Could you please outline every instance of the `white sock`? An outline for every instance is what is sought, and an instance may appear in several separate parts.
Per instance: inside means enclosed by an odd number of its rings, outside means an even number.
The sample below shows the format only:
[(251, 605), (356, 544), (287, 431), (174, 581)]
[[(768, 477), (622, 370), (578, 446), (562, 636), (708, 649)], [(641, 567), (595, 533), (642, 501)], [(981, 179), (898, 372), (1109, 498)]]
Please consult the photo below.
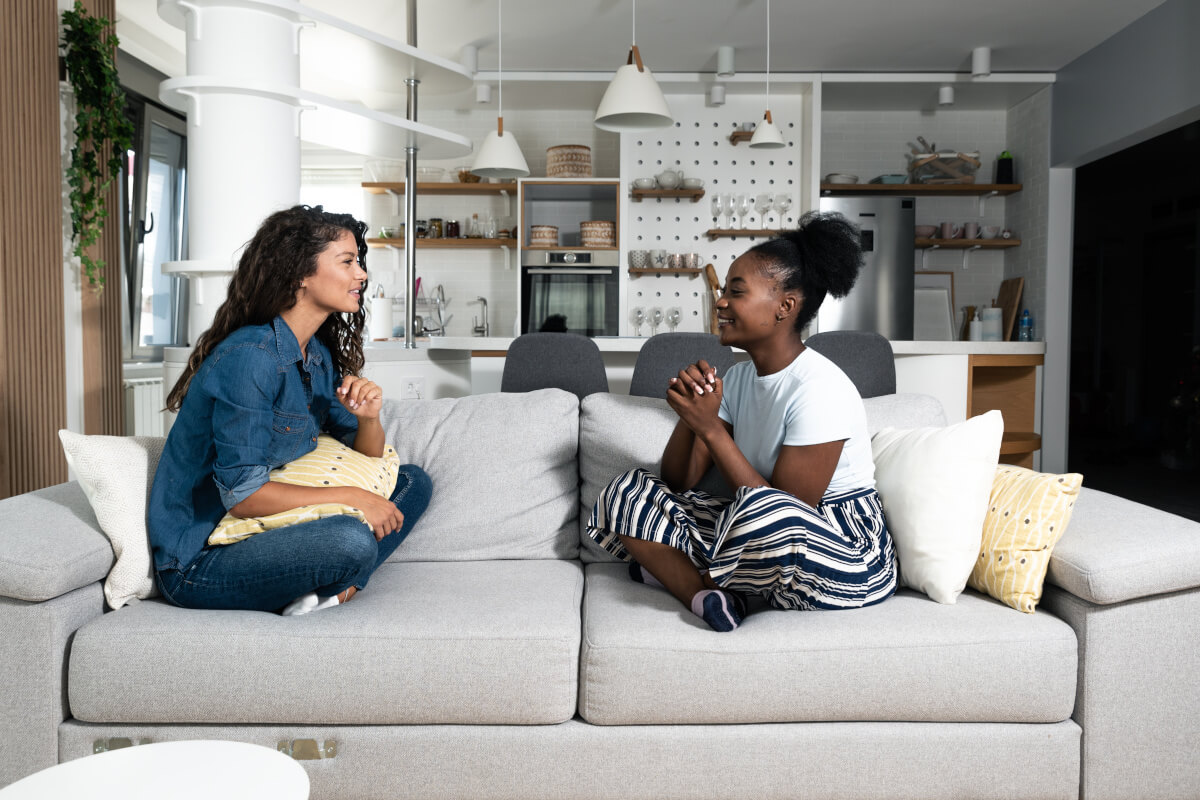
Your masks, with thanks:
[(339, 605), (338, 595), (334, 595), (323, 599), (319, 598), (314, 591), (299, 597), (284, 608), (281, 613), (285, 616), (300, 615)]

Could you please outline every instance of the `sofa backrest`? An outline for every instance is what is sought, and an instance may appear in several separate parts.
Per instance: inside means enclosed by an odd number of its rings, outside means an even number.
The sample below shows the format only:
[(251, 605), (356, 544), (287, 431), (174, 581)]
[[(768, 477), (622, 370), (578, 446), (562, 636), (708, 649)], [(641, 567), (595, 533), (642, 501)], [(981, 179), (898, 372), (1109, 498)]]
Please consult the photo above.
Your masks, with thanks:
[(434, 495), (424, 517), (390, 561), (458, 561), (504, 559), (569, 559), (578, 557), (578, 400), (575, 395), (555, 388), (525, 393), (496, 393), (441, 400), (410, 402), (385, 400), (381, 415), (387, 441), (395, 447), (402, 463), (419, 464), (432, 478)]
[[(579, 471), (581, 482), (578, 514), (579, 518), (580, 558), (586, 562), (617, 560), (600, 548), (587, 536), (586, 525), (596, 499), (607, 484), (616, 476), (636, 466), (658, 472), (663, 450), (678, 419), (664, 399), (611, 394), (593, 394), (581, 400), (579, 426)], [(883, 427), (910, 428), (946, 425), (946, 420), (940, 402), (934, 397), (918, 394), (891, 394), (864, 400), (869, 432), (872, 436)], [(728, 488), (714, 470), (700, 482), (700, 488), (715, 494), (729, 496)]]

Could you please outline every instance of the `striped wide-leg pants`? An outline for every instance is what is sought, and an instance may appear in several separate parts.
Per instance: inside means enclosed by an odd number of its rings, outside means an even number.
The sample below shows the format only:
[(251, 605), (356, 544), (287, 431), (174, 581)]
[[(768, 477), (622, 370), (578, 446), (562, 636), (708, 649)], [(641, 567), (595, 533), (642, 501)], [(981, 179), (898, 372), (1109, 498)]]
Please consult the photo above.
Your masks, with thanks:
[(768, 487), (740, 487), (732, 501), (692, 490), (680, 494), (672, 492), (660, 478), (641, 468), (617, 476), (599, 495), (588, 523), (588, 534), (606, 551), (625, 560), (631, 560), (618, 535), (662, 543), (683, 551), (699, 569), (705, 570), (719, 587), (762, 596), (779, 609), (854, 609), (878, 603), (895, 593), (897, 582), (896, 558), (878, 494), (874, 489), (859, 489), (825, 497), (815, 510), (789, 493)]

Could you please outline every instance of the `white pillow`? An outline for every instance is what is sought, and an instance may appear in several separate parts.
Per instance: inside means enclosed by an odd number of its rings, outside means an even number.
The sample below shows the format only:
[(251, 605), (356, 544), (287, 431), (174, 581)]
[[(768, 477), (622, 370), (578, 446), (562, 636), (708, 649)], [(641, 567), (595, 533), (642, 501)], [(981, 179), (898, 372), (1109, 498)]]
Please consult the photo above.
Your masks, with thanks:
[(147, 504), (150, 487), (165, 441), (163, 437), (124, 437), (80, 434), (60, 429), (59, 434), (69, 466), (75, 473), (104, 533), (108, 538), (115, 554), (115, 562), (104, 584), (104, 593), (110, 608), (117, 609), (136, 598), (145, 598), (157, 594), (153, 573), (146, 523)]
[(1002, 414), (996, 409), (961, 423), (940, 428), (882, 429), (872, 439), (877, 489), (882, 501), (889, 530), (896, 545), (901, 584), (920, 591), (939, 602), (953, 604), (966, 585), (981, 547), (982, 530), (998, 459), (1003, 431)]

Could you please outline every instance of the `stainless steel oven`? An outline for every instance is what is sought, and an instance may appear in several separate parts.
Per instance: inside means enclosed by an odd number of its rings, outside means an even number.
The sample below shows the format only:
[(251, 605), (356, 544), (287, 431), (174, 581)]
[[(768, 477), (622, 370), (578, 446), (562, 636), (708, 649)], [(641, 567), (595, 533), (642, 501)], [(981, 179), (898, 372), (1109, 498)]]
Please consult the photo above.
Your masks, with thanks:
[(523, 249), (522, 254), (521, 333), (549, 330), (565, 331), (590, 336), (617, 336), (619, 332), (619, 254), (617, 250), (539, 249)]

